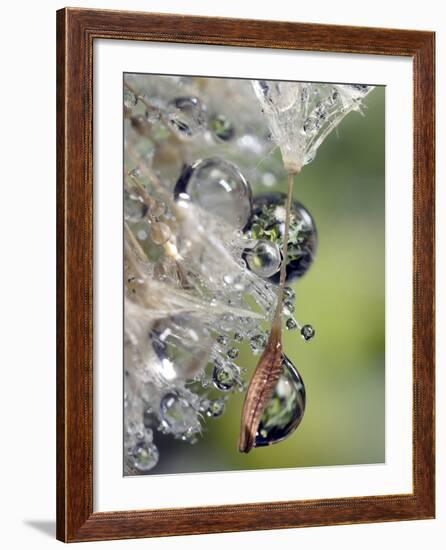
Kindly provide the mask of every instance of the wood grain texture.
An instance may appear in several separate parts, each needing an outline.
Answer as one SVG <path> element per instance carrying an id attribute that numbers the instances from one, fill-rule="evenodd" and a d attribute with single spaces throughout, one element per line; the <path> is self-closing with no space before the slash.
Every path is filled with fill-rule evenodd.
<path id="1" fill-rule="evenodd" d="M 57 12 L 57 470 L 57 538 L 64 541 L 81 541 L 235 531 L 428 518 L 434 517 L 435 493 L 434 457 L 434 83 L 434 34 L 430 32 L 170 15 L 75 9 L 66 8 Z M 112 512 L 93 512 L 93 355 L 93 154 L 92 145 L 93 41 L 98 38 L 186 43 L 331 52 L 408 56 L 414 61 L 414 175 L 413 330 L 413 493 L 407 494 L 321 500 L 264 503 L 193 508 Z"/>

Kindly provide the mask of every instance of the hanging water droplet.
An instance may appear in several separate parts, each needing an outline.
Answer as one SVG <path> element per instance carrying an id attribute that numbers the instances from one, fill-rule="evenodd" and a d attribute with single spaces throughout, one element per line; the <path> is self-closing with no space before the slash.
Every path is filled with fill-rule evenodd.
<path id="1" fill-rule="evenodd" d="M 207 416 L 216 418 L 221 416 L 224 412 L 225 406 L 225 400 L 223 399 L 215 399 L 217 400 L 210 401 L 207 408 L 206 413 Z"/>
<path id="2" fill-rule="evenodd" d="M 277 244 L 264 240 L 260 240 L 254 248 L 249 250 L 246 254 L 246 261 L 251 271 L 262 278 L 268 278 L 270 277 L 279 271 L 282 258 L 281 253 Z"/>
<path id="3" fill-rule="evenodd" d="M 295 82 L 274 81 L 260 80 L 254 80 L 252 83 L 256 95 L 261 103 L 266 109 L 270 110 L 285 111 L 292 107 L 300 93 L 300 84 Z"/>
<path id="4" fill-rule="evenodd" d="M 237 358 L 239 354 L 239 350 L 236 348 L 232 348 L 228 350 L 227 355 L 230 359 L 235 359 Z"/>
<path id="5" fill-rule="evenodd" d="M 288 286 L 286 286 L 283 291 L 284 293 L 284 297 L 291 301 L 294 301 L 295 297 L 295 292 L 293 288 Z"/>
<path id="6" fill-rule="evenodd" d="M 288 258 L 286 270 L 286 280 L 289 282 L 304 275 L 312 264 L 317 248 L 317 231 L 313 218 L 305 207 L 297 201 L 293 201 L 290 214 L 290 228 L 288 244 Z M 275 243 L 281 251 L 283 245 L 286 195 L 282 193 L 268 193 L 257 196 L 253 202 L 253 212 L 245 231 L 251 231 L 254 239 L 265 240 Z M 279 282 L 279 273 L 275 273 L 268 279 L 275 283 Z"/>
<path id="7" fill-rule="evenodd" d="M 282 365 L 283 371 L 274 390 L 273 394 L 266 407 L 262 415 L 257 431 L 255 442 L 255 447 L 267 446 L 281 441 L 291 435 L 301 422 L 304 413 L 306 401 L 305 387 L 299 373 L 289 359 L 283 354 Z"/>
<path id="8" fill-rule="evenodd" d="M 286 315 L 291 315 L 294 311 L 295 307 L 293 302 L 288 300 L 285 300 L 283 304 L 283 313 Z"/>
<path id="9" fill-rule="evenodd" d="M 165 380 L 187 379 L 192 378 L 204 370 L 208 363 L 211 342 L 211 338 L 206 329 L 190 315 L 179 315 L 162 319 L 154 323 L 150 332 L 149 339 L 158 361 L 151 363 L 151 369 Z"/>
<path id="10" fill-rule="evenodd" d="M 224 115 L 220 114 L 221 115 L 214 115 L 211 119 L 209 123 L 209 127 L 213 133 L 216 138 L 221 141 L 230 141 L 234 137 L 235 133 L 235 129 L 231 121 Z"/>
<path id="11" fill-rule="evenodd" d="M 153 443 L 145 441 L 141 441 L 134 446 L 130 453 L 131 461 L 132 466 L 141 472 L 147 472 L 154 468 L 154 466 L 158 463 L 159 457 L 159 452 L 157 447 Z"/>
<path id="12" fill-rule="evenodd" d="M 296 330 L 298 327 L 297 322 L 292 318 L 291 317 L 287 319 L 286 324 L 286 328 L 291 331 Z"/>
<path id="13" fill-rule="evenodd" d="M 164 429 L 169 433 L 176 435 L 189 434 L 200 432 L 200 423 L 197 416 L 197 412 L 185 398 L 173 393 L 167 393 L 162 399 L 160 405 L 160 413 Z"/>
<path id="14" fill-rule="evenodd" d="M 235 228 L 240 229 L 244 228 L 251 214 L 252 198 L 251 188 L 248 182 L 235 164 L 218 158 L 202 159 L 184 169 L 178 180 L 174 192 L 176 200 L 184 193 L 194 202 L 210 214 L 214 214 Z"/>
<path id="15" fill-rule="evenodd" d="M 265 347 L 267 339 L 266 338 L 264 334 L 259 333 L 251 337 L 250 342 L 251 350 L 255 353 L 259 353 Z"/>
<path id="16" fill-rule="evenodd" d="M 313 326 L 308 324 L 305 324 L 301 329 L 301 334 L 305 341 L 306 340 L 307 341 L 313 338 L 315 334 L 315 330 Z"/>
<path id="17" fill-rule="evenodd" d="M 243 339 L 243 335 L 239 332 L 235 332 L 233 337 L 235 342 L 242 342 L 244 338 Z"/>
<path id="18" fill-rule="evenodd" d="M 225 335 L 221 334 L 217 336 L 217 342 L 223 346 L 227 346 L 229 342 L 228 338 Z"/>
<path id="19" fill-rule="evenodd" d="M 200 101 L 197 97 L 179 97 L 169 102 L 167 108 L 165 118 L 169 126 L 178 137 L 187 139 L 195 136 L 203 129 L 206 123 L 206 116 L 205 111 Z"/>
<path id="20" fill-rule="evenodd" d="M 231 363 L 227 363 L 223 364 L 217 363 L 214 367 L 212 375 L 214 386 L 218 389 L 222 391 L 227 391 L 231 390 L 238 381 L 240 376 L 240 371 L 236 364 Z"/>

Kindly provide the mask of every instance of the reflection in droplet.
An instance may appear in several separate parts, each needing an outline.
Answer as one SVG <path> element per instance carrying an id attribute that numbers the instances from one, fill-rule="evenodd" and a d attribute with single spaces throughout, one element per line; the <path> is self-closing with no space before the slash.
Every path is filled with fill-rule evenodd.
<path id="1" fill-rule="evenodd" d="M 298 427 L 303 417 L 306 401 L 305 387 L 301 378 L 295 367 L 284 354 L 282 363 L 283 371 L 274 390 L 273 394 L 262 415 L 258 428 L 255 443 L 255 447 L 267 446 L 279 442 L 288 437 Z"/>
<path id="2" fill-rule="evenodd" d="M 230 363 L 224 363 L 226 364 L 217 363 L 214 367 L 212 375 L 212 379 L 215 387 L 222 391 L 229 391 L 239 382 L 240 378 L 240 371 L 236 364 Z"/>
<path id="3" fill-rule="evenodd" d="M 305 341 L 306 340 L 307 341 L 313 338 L 315 334 L 315 330 L 313 326 L 308 324 L 305 324 L 301 329 L 301 334 Z"/>
<path id="4" fill-rule="evenodd" d="M 131 451 L 131 455 L 130 456 L 132 465 L 140 472 L 147 472 L 152 469 L 158 463 L 159 457 L 159 452 L 157 447 L 153 443 L 145 441 L 137 443 Z"/>
<path id="5" fill-rule="evenodd" d="M 288 244 L 288 258 L 286 272 L 286 278 L 287 282 L 303 276 L 311 266 L 317 249 L 317 233 L 314 221 L 308 210 L 298 201 L 293 201 L 290 214 L 290 228 Z M 258 196 L 254 199 L 251 219 L 245 228 L 245 232 L 250 231 L 254 239 L 265 240 L 275 243 L 280 249 L 283 247 L 286 195 L 282 193 L 267 193 Z M 271 282 L 279 283 L 279 273 L 275 273 L 270 278 Z"/>
<path id="6" fill-rule="evenodd" d="M 163 426 L 166 431 L 175 435 L 183 435 L 190 436 L 200 431 L 201 426 L 197 416 L 197 412 L 184 397 L 173 393 L 167 393 L 162 399 L 160 405 L 160 414 Z"/>
<path id="7" fill-rule="evenodd" d="M 152 370 L 165 380 L 170 381 L 190 378 L 196 375 L 204 369 L 208 362 L 210 337 L 205 328 L 200 325 L 193 317 L 185 315 L 179 315 L 161 319 L 153 324 L 150 334 L 151 345 L 159 361 L 151 365 Z"/>
<path id="8" fill-rule="evenodd" d="M 268 278 L 270 277 L 279 271 L 282 258 L 281 253 L 277 244 L 264 240 L 260 240 L 254 248 L 249 250 L 246 254 L 246 261 L 251 271 L 262 278 Z"/>
<path id="9" fill-rule="evenodd" d="M 176 185 L 174 192 L 176 200 L 185 194 L 194 202 L 210 214 L 214 214 L 224 220 L 235 228 L 240 229 L 245 226 L 251 214 L 252 198 L 251 188 L 248 182 L 235 164 L 229 162 L 219 158 L 210 158 L 204 160 L 200 160 L 184 169 Z"/>

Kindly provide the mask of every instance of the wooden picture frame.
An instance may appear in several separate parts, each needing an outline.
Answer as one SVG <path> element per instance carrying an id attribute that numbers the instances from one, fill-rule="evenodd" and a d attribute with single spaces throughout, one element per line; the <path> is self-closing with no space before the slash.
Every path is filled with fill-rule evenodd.
<path id="1" fill-rule="evenodd" d="M 57 12 L 57 538 L 66 542 L 270 529 L 325 525 L 434 518 L 435 505 L 434 444 L 434 87 L 434 33 L 430 32 L 201 17 L 66 8 Z M 406 56 L 413 60 L 414 134 L 413 171 L 413 493 L 377 496 L 154 510 L 123 510 L 119 512 L 93 512 L 93 505 L 93 256 L 93 43 L 98 39 L 150 41 L 381 55 Z"/>

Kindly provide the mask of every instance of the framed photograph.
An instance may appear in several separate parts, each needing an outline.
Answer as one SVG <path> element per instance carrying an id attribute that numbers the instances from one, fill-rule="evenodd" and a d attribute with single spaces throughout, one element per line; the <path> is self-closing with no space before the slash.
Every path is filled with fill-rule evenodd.
<path id="1" fill-rule="evenodd" d="M 67 542 L 434 518 L 434 433 L 434 33 L 429 32 L 65 8 L 57 12 L 57 282 L 57 538 Z"/>

